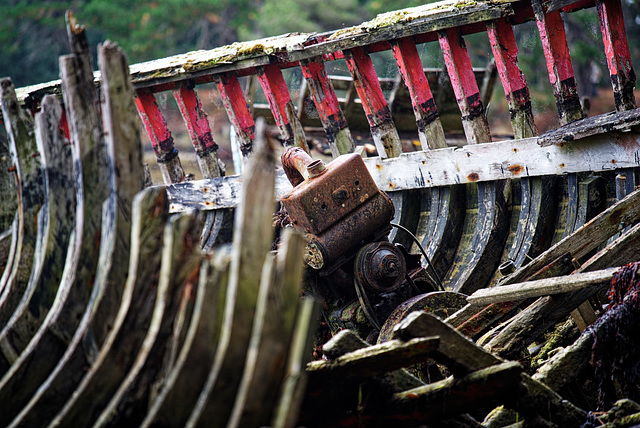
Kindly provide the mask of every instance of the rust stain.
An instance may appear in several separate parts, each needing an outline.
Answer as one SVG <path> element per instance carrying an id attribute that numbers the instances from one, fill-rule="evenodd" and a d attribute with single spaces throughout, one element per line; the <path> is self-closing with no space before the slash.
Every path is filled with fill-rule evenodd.
<path id="1" fill-rule="evenodd" d="M 478 181 L 479 179 L 479 175 L 476 173 L 470 173 L 467 177 L 468 180 L 472 182 Z"/>
<path id="2" fill-rule="evenodd" d="M 204 204 L 207 206 L 211 206 L 214 204 L 209 201 L 204 201 Z"/>
<path id="3" fill-rule="evenodd" d="M 518 152 L 518 149 L 517 148 L 513 148 L 513 152 L 516 153 Z"/>
<path id="4" fill-rule="evenodd" d="M 559 164 L 560 169 L 561 168 L 564 168 L 565 167 L 565 163 L 563 163 Z"/>
<path id="5" fill-rule="evenodd" d="M 383 165 L 381 164 L 376 164 L 376 168 L 379 170 L 381 170 L 383 167 Z"/>
<path id="6" fill-rule="evenodd" d="M 516 175 L 520 173 L 525 169 L 520 165 L 515 164 L 508 167 L 508 170 L 514 174 Z"/>
<path id="7" fill-rule="evenodd" d="M 612 159 L 611 162 L 613 164 L 617 163 L 618 162 L 614 159 Z"/>
<path id="8" fill-rule="evenodd" d="M 396 186 L 397 185 L 393 183 L 389 183 L 389 189 L 394 189 Z"/>
<path id="9" fill-rule="evenodd" d="M 204 187 L 203 190 L 204 193 L 208 192 L 210 190 L 206 187 Z"/>

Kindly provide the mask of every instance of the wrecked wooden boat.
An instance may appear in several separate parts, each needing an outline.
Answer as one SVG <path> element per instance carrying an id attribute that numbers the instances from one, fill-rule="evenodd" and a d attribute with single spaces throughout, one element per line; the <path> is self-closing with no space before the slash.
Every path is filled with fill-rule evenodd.
<path id="1" fill-rule="evenodd" d="M 535 1 L 444 2 L 389 13 L 356 27 L 323 34 L 295 34 L 200 51 L 130 66 L 117 46 L 107 41 L 98 49 L 99 75 L 95 76 L 85 32 L 69 13 L 67 25 L 73 53 L 60 59 L 61 81 L 15 90 L 8 78 L 1 81 L 3 118 L 0 221 L 0 397 L 2 426 L 523 426 L 633 426 L 640 413 L 632 369 L 637 353 L 629 352 L 624 364 L 606 359 L 607 337 L 634 326 L 619 325 L 621 309 L 638 317 L 636 265 L 617 269 L 640 258 L 638 191 L 639 141 L 634 75 L 619 0 Z M 578 95 L 561 15 L 585 8 L 599 16 L 617 111 L 585 118 Z M 513 27 L 532 20 L 538 25 L 561 127 L 537 136 L 527 83 L 518 65 Z M 509 108 L 514 138 L 494 142 L 464 36 L 486 31 Z M 444 56 L 467 144 L 450 145 L 416 45 L 437 42 Z M 395 119 L 372 63 L 371 53 L 391 50 L 410 100 L 421 150 L 404 153 Z M 244 175 L 225 177 L 197 86 L 214 82 L 236 134 Z M 328 163 L 311 157 L 300 109 L 296 110 L 282 72 L 289 68 L 300 68 L 334 159 Z M 331 61 L 344 61 L 351 75 L 351 104 L 362 107 L 378 156 L 363 158 L 354 142 L 343 106 L 325 69 Z M 169 90 L 175 98 L 194 146 L 203 180 L 188 181 L 156 95 Z M 251 114 L 239 78 L 257 75 L 280 135 L 277 143 Z M 148 133 L 165 183 L 152 185 L 142 162 L 140 123 Z M 601 397 L 585 394 L 577 379 L 590 369 L 592 354 L 614 370 L 598 365 Z M 612 280 L 616 286 L 607 313 L 598 298 Z M 566 347 L 552 359 L 543 335 L 556 329 L 556 338 L 547 343 Z M 276 215 L 277 241 L 273 250 L 274 200 L 285 208 Z M 633 333 L 617 350 L 638 348 Z M 287 148 L 277 170 L 279 146 Z"/>

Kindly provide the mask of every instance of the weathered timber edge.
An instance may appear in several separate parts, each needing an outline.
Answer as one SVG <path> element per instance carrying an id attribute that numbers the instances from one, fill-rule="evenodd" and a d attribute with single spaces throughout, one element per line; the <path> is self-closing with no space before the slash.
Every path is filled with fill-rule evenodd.
<path id="1" fill-rule="evenodd" d="M 380 189 L 389 192 L 477 182 L 487 182 L 495 180 L 554 175 L 592 171 L 607 171 L 640 166 L 640 137 L 635 133 L 614 132 L 606 135 L 591 136 L 580 140 L 544 147 L 538 146 L 538 137 L 465 146 L 461 148 L 449 148 L 405 153 L 395 158 L 382 159 L 378 157 L 366 158 L 365 164 Z M 168 185 L 172 213 L 191 209 L 202 209 L 206 210 L 236 207 L 243 180 L 239 175 Z M 276 198 L 280 198 L 292 188 L 282 170 L 278 170 L 276 176 Z"/>

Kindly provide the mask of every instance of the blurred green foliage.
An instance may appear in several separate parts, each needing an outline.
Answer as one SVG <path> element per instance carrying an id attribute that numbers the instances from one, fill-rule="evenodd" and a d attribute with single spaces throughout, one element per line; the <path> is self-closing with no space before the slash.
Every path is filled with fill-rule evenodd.
<path id="1" fill-rule="evenodd" d="M 378 0 L 139 0 L 133 2 L 129 0 L 5 0 L 0 5 L 0 76 L 10 76 L 17 87 L 56 79 L 58 72 L 58 57 L 68 51 L 64 20 L 65 10 L 72 9 L 79 22 L 88 28 L 88 35 L 93 46 L 106 39 L 115 41 L 127 52 L 130 62 L 134 63 L 199 49 L 208 49 L 236 42 L 293 32 L 321 32 L 356 25 L 386 11 L 416 6 L 424 3 L 417 0 L 397 0 L 393 2 Z M 594 65 L 602 70 L 601 84 L 605 84 L 608 76 L 602 45 L 598 20 L 594 10 L 565 14 L 565 25 L 579 88 L 588 88 L 593 77 Z M 541 92 L 549 90 L 546 66 L 535 23 L 528 23 L 516 27 L 520 64 L 532 88 Z M 635 0 L 623 0 L 628 37 L 634 58 L 640 57 L 640 7 Z M 465 37 L 474 66 L 484 66 L 491 56 L 485 33 Z M 440 68 L 443 64 L 438 42 L 421 45 L 420 50 L 425 66 Z M 380 75 L 390 76 L 396 73 L 391 56 L 387 55 L 375 64 Z M 382 61 L 388 61 L 392 66 L 378 67 Z"/>

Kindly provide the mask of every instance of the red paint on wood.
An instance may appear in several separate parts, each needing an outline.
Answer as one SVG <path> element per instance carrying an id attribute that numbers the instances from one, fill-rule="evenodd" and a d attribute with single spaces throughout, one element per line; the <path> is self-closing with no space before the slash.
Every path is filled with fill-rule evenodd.
<path id="1" fill-rule="evenodd" d="M 70 132 L 69 125 L 65 109 L 62 109 L 61 118 L 60 117 L 59 127 L 65 138 L 70 141 Z M 2 126 L 2 122 L 0 118 L 0 126 Z"/>
<path id="2" fill-rule="evenodd" d="M 380 123 L 387 122 L 391 120 L 389 108 L 383 93 L 376 73 L 369 55 L 361 48 L 354 48 L 348 51 L 344 51 L 345 60 L 349 70 L 353 78 L 354 85 L 371 126 L 379 125 Z"/>
<path id="3" fill-rule="evenodd" d="M 538 16 L 537 23 L 549 73 L 550 82 L 555 86 L 558 81 L 562 82 L 574 78 L 574 73 L 566 38 L 566 34 L 564 24 L 559 11 L 555 11 L 547 14 L 542 17 Z"/>
<path id="4" fill-rule="evenodd" d="M 423 70 L 423 67 L 414 41 L 409 38 L 403 38 L 395 41 L 392 45 L 392 51 L 405 83 L 409 91 L 413 106 L 414 111 L 423 110 L 427 116 L 438 114 L 428 81 Z"/>
<path id="5" fill-rule="evenodd" d="M 304 77 L 314 89 L 312 93 L 315 103 L 315 105 L 323 125 L 328 124 L 331 119 L 342 118 L 341 127 L 346 126 L 339 104 L 337 97 L 329 80 L 325 70 L 324 63 L 316 58 L 301 62 L 300 66 Z"/>
<path id="6" fill-rule="evenodd" d="M 173 139 L 165 119 L 159 109 L 155 98 L 152 92 L 147 89 L 139 89 L 135 101 L 139 114 L 151 141 L 155 153 L 160 162 L 165 162 L 174 157 L 177 152 L 174 147 Z"/>
<path id="7" fill-rule="evenodd" d="M 636 78 L 631 59 L 631 57 L 625 29 L 621 5 L 619 0 L 604 0 L 597 3 L 597 8 L 606 56 L 611 79 L 615 95 L 616 107 L 618 111 L 632 109 L 636 106 L 635 99 L 633 92 L 635 86 Z"/>
<path id="8" fill-rule="evenodd" d="M 216 151 L 218 147 L 212 136 L 208 119 L 196 94 L 193 87 L 184 85 L 172 91 L 186 126 L 197 153 L 201 156 L 212 151 Z"/>
<path id="9" fill-rule="evenodd" d="M 286 106 L 291 100 L 290 94 L 280 68 L 274 64 L 270 64 L 259 68 L 257 75 L 273 114 L 277 126 L 281 128 L 289 124 L 286 112 Z"/>
<path id="10" fill-rule="evenodd" d="M 526 88 L 528 94 L 528 87 L 525 77 L 517 63 L 518 48 L 516 42 L 512 26 L 504 19 L 500 19 L 487 26 L 487 31 L 492 49 L 496 62 L 496 67 L 505 91 L 506 97 L 511 97 L 513 93 Z"/>
<path id="11" fill-rule="evenodd" d="M 242 140 L 247 144 L 255 138 L 255 124 L 242 89 L 235 74 L 227 73 L 216 75 L 216 84 L 225 108 L 231 122 L 237 131 Z M 250 150 L 250 146 L 245 149 Z"/>
<path id="12" fill-rule="evenodd" d="M 469 115 L 476 116 L 482 114 L 483 108 L 478 87 L 473 70 L 468 52 L 459 28 L 450 28 L 439 33 L 439 41 L 446 65 L 458 103 L 461 109 L 463 116 Z"/>

